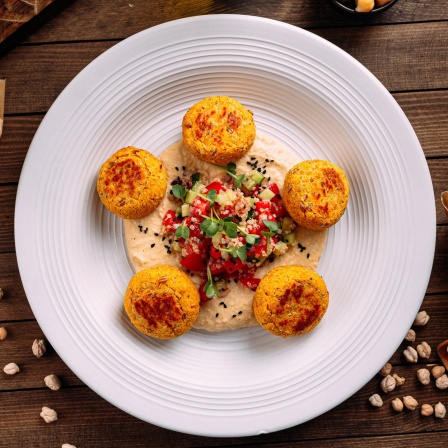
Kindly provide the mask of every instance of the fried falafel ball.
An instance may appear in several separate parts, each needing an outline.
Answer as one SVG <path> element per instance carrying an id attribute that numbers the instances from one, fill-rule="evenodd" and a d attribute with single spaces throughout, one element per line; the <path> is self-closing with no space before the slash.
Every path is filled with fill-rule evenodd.
<path id="1" fill-rule="evenodd" d="M 315 230 L 321 230 L 330 227 L 340 220 L 346 209 L 350 193 L 350 188 L 348 180 L 343 170 L 331 162 L 323 160 L 307 160 L 297 164 L 288 171 L 284 183 L 283 198 L 286 209 L 296 223 L 305 228 Z"/>
<path id="2" fill-rule="evenodd" d="M 100 199 L 108 210 L 124 219 L 140 219 L 152 212 L 161 202 L 166 192 L 167 184 L 166 171 L 161 161 L 146 150 L 130 146 L 121 149 L 116 152 L 104 162 L 99 171 L 97 183 L 97 189 Z"/>
<path id="3" fill-rule="evenodd" d="M 199 314 L 200 306 L 200 298 L 198 290 L 186 273 L 175 267 L 167 265 L 162 265 L 144 269 L 135 274 L 130 281 L 124 297 L 124 304 L 125 310 L 133 325 L 140 331 L 149 336 L 160 339 L 170 339 L 180 336 L 192 328 Z"/>
<path id="4" fill-rule="evenodd" d="M 191 107 L 184 116 L 182 124 L 182 134 L 185 148 L 193 155 L 203 161 L 225 167 L 229 162 L 234 162 L 244 156 L 254 143 L 256 131 L 252 113 L 236 100 L 226 96 L 214 96 L 203 99 Z"/>
<path id="5" fill-rule="evenodd" d="M 307 333 L 316 327 L 326 312 L 329 302 L 329 295 L 325 282 L 315 271 L 301 266 L 281 266 L 271 270 L 263 277 L 254 294 L 253 308 L 256 319 L 261 326 L 273 334 L 285 338 Z"/>

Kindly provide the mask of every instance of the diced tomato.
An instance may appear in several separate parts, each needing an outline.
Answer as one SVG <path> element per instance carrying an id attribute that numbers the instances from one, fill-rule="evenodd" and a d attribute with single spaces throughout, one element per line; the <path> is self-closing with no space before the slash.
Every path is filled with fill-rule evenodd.
<path id="1" fill-rule="evenodd" d="M 277 197 L 272 198 L 271 202 L 272 204 L 271 208 L 272 214 L 276 215 L 277 218 L 281 218 L 285 216 L 286 216 L 287 212 L 283 202 L 280 198 L 276 196 Z"/>
<path id="2" fill-rule="evenodd" d="M 261 280 L 259 279 L 254 277 L 253 274 L 243 274 L 239 279 L 240 283 L 244 286 L 254 291 L 256 290 Z"/>
<path id="3" fill-rule="evenodd" d="M 215 259 L 211 260 L 209 265 L 211 274 L 213 275 L 217 275 L 222 273 L 225 272 L 224 263 L 224 261 L 222 260 L 213 260 Z"/>
<path id="4" fill-rule="evenodd" d="M 193 202 L 190 208 L 190 214 L 197 217 L 200 216 L 206 216 L 210 215 L 210 202 L 200 197 L 196 197 L 193 201 Z"/>
<path id="5" fill-rule="evenodd" d="M 206 262 L 204 261 L 200 255 L 193 252 L 193 253 L 188 254 L 186 257 L 181 260 L 180 264 L 182 264 L 187 270 L 192 271 L 205 271 L 207 268 Z"/>
<path id="6" fill-rule="evenodd" d="M 274 193 L 276 195 L 280 195 L 280 191 L 278 185 L 276 183 L 272 183 L 267 185 L 267 189 L 268 189 Z"/>
<path id="7" fill-rule="evenodd" d="M 262 222 L 260 223 L 247 224 L 247 233 L 259 235 L 261 235 L 261 233 L 266 227 Z"/>
<path id="8" fill-rule="evenodd" d="M 256 204 L 256 210 L 259 214 L 269 212 L 271 211 L 271 201 L 268 201 L 264 200 L 262 201 L 258 201 Z"/>
<path id="9" fill-rule="evenodd" d="M 212 299 L 206 295 L 205 288 L 207 281 L 205 281 L 200 285 L 199 289 L 200 299 L 200 304 L 202 304 Z"/>
<path id="10" fill-rule="evenodd" d="M 218 193 L 222 191 L 226 191 L 226 187 L 224 186 L 222 182 L 218 181 L 214 181 L 205 187 L 204 193 L 206 193 L 211 190 L 215 190 Z"/>
<path id="11" fill-rule="evenodd" d="M 192 217 L 188 217 L 184 220 L 183 225 L 185 225 L 189 228 L 190 232 L 190 237 L 202 238 L 203 236 L 202 231 L 200 228 L 200 222 L 193 222 L 193 221 Z"/>
<path id="12" fill-rule="evenodd" d="M 210 256 L 215 259 L 217 259 L 221 258 L 221 251 L 217 248 L 213 246 L 210 249 Z"/>
<path id="13" fill-rule="evenodd" d="M 171 210 L 168 210 L 165 215 L 163 219 L 163 225 L 167 230 L 169 232 L 174 232 L 175 230 L 175 224 L 180 224 L 181 222 L 177 217 L 175 211 Z"/>
<path id="14" fill-rule="evenodd" d="M 238 258 L 239 259 L 233 258 L 229 258 L 229 259 L 225 261 L 224 266 L 225 269 L 228 274 L 232 274 L 238 271 L 239 270 L 244 266 L 244 262 Z"/>
<path id="15" fill-rule="evenodd" d="M 224 218 L 230 216 L 234 216 L 235 214 L 235 208 L 232 206 L 224 206 L 219 209 L 219 214 L 221 218 Z"/>

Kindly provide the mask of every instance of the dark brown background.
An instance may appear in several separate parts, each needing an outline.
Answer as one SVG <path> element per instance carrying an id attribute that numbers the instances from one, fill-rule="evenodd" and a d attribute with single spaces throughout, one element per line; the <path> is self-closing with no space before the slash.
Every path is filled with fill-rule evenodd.
<path id="1" fill-rule="evenodd" d="M 42 358 L 37 359 L 30 353 L 33 339 L 44 337 L 31 311 L 22 287 L 16 263 L 13 226 L 15 197 L 21 168 L 32 138 L 48 108 L 72 78 L 93 59 L 121 40 L 141 30 L 174 19 L 196 15 L 230 13 L 256 15 L 280 20 L 306 29 L 332 42 L 354 56 L 378 77 L 404 110 L 420 139 L 432 176 L 437 214 L 437 240 L 433 271 L 422 307 L 432 316 L 429 324 L 417 331 L 417 343 L 425 340 L 434 348 L 429 362 L 438 362 L 434 347 L 448 336 L 448 221 L 440 204 L 440 194 L 448 185 L 448 5 L 434 0 L 401 0 L 392 8 L 379 16 L 363 19 L 342 15 L 325 0 L 252 0 L 248 1 L 226 0 L 148 0 L 105 1 L 73 0 L 64 3 L 62 10 L 38 29 L 27 28 L 28 37 L 21 33 L 12 44 L 17 45 L 0 58 L 0 77 L 7 79 L 4 132 L 0 142 L 0 286 L 6 293 L 0 304 L 0 325 L 8 328 L 8 338 L 0 343 L 0 368 L 12 361 L 18 363 L 22 371 L 13 377 L 0 373 L 0 447 L 58 447 L 67 442 L 79 447 L 153 447 L 258 446 L 281 448 L 292 446 L 315 447 L 361 447 L 446 446 L 448 439 L 448 421 L 419 415 L 419 411 L 396 414 L 390 408 L 390 396 L 381 409 L 369 407 L 368 396 L 379 391 L 379 377 L 374 378 L 354 396 L 328 413 L 299 426 L 260 437 L 217 439 L 186 435 L 159 428 L 133 418 L 109 404 L 89 389 L 71 372 L 52 349 Z M 406 384 L 391 396 L 414 395 L 421 404 L 443 402 L 448 408 L 448 391 L 440 391 L 433 385 L 421 386 L 414 377 L 419 365 L 408 365 L 402 357 L 403 342 L 392 358 L 395 372 L 406 377 Z M 60 375 L 64 387 L 56 393 L 43 386 L 43 377 L 51 372 Z M 56 423 L 46 425 L 39 416 L 43 404 L 57 409 L 59 419 Z"/>

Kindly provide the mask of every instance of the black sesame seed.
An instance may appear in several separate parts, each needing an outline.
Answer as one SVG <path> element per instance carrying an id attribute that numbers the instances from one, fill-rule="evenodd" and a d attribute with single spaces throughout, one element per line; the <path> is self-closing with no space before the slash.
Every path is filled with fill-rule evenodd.
<path id="1" fill-rule="evenodd" d="M 242 311 L 239 311 L 238 314 L 241 315 L 242 313 Z"/>
<path id="2" fill-rule="evenodd" d="M 186 167 L 184 166 L 182 166 L 182 170 L 185 171 L 186 169 Z"/>
<path id="3" fill-rule="evenodd" d="M 274 162 L 273 158 L 272 160 L 271 158 L 270 162 Z"/>
<path id="4" fill-rule="evenodd" d="M 262 171 L 260 167 L 258 167 L 257 170 L 259 172 L 261 172 Z"/>
<path id="5" fill-rule="evenodd" d="M 263 175 L 266 174 L 266 170 L 265 168 L 262 172 Z"/>
<path id="6" fill-rule="evenodd" d="M 169 254 L 173 253 L 172 252 L 172 251 L 168 249 L 167 252 Z"/>
<path id="7" fill-rule="evenodd" d="M 232 314 L 232 318 L 235 318 L 236 317 L 235 313 L 233 316 Z"/>
<path id="8" fill-rule="evenodd" d="M 257 158 L 255 157 L 251 157 L 251 160 L 255 160 Z"/>
<path id="9" fill-rule="evenodd" d="M 179 171 L 179 169 L 176 165 L 175 170 L 178 171 Z"/>
<path id="10" fill-rule="evenodd" d="M 154 233 L 154 236 L 157 236 L 155 237 L 159 236 L 159 233 Z"/>
<path id="11" fill-rule="evenodd" d="M 216 313 L 215 317 L 217 318 L 219 315 L 219 313 Z"/>
<path id="12" fill-rule="evenodd" d="M 271 180 L 271 177 L 269 177 L 267 178 L 268 182 Z"/>
<path id="13" fill-rule="evenodd" d="M 307 260 L 310 256 L 310 253 L 307 253 Z"/>
<path id="14" fill-rule="evenodd" d="M 269 159 L 265 159 L 265 162 L 269 162 Z"/>
<path id="15" fill-rule="evenodd" d="M 238 283 L 238 279 L 236 277 L 234 280 L 235 283 Z"/>
<path id="16" fill-rule="evenodd" d="M 164 236 L 162 239 L 162 241 L 165 241 L 166 237 Z"/>
<path id="17" fill-rule="evenodd" d="M 152 245 L 151 243 L 151 248 L 155 247 L 155 243 L 153 243 Z"/>
<path id="18" fill-rule="evenodd" d="M 148 231 L 148 228 L 146 227 L 144 231 L 145 235 Z"/>
<path id="19" fill-rule="evenodd" d="M 142 232 L 143 228 L 140 224 L 138 227 L 140 232 Z"/>

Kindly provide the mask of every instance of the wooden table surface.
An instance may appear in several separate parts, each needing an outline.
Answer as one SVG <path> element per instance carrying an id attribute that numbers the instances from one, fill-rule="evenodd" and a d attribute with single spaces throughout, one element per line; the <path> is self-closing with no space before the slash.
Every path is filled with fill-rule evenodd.
<path id="1" fill-rule="evenodd" d="M 8 337 L 0 343 L 0 367 L 15 361 L 22 371 L 12 377 L 0 372 L 0 447 L 59 447 L 65 442 L 79 447 L 202 447 L 206 446 L 325 447 L 361 447 L 448 446 L 448 418 L 422 417 L 419 410 L 394 413 L 388 395 L 382 408 L 372 408 L 367 400 L 373 393 L 381 393 L 379 375 L 374 378 L 352 397 L 329 412 L 301 425 L 259 437 L 237 438 L 207 438 L 177 433 L 137 420 L 111 405 L 82 383 L 51 348 L 39 360 L 30 352 L 33 340 L 44 336 L 32 313 L 22 286 L 16 261 L 13 226 L 15 199 L 20 172 L 33 135 L 51 104 L 74 76 L 92 60 L 124 38 L 149 27 L 175 19 L 197 15 L 230 13 L 254 15 L 280 20 L 308 30 L 332 42 L 359 60 L 384 84 L 405 112 L 416 132 L 426 156 L 433 182 L 437 219 L 437 239 L 433 270 L 422 307 L 430 316 L 429 324 L 418 329 L 415 345 L 425 340 L 433 349 L 430 359 L 410 366 L 401 355 L 407 344 L 402 342 L 391 359 L 394 372 L 406 378 L 406 383 L 393 396 L 413 395 L 421 404 L 443 402 L 448 408 L 448 391 L 436 388 L 433 381 L 425 387 L 416 381 L 416 371 L 428 363 L 438 363 L 435 347 L 448 337 L 448 220 L 440 204 L 440 193 L 448 188 L 448 6 L 447 1 L 421 0 L 401 0 L 387 12 L 368 19 L 363 19 L 342 15 L 325 0 L 195 0 L 116 0 L 75 0 L 68 3 L 64 9 L 0 59 L 0 78 L 6 78 L 5 122 L 0 144 L 0 284 L 5 296 L 0 302 L 0 325 L 7 329 Z M 55 393 L 44 386 L 43 377 L 51 373 L 58 374 L 64 386 Z M 47 425 L 38 414 L 44 404 L 58 411 L 59 421 Z"/>

